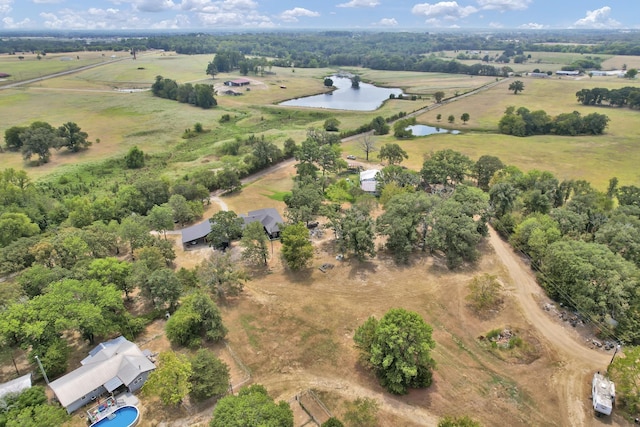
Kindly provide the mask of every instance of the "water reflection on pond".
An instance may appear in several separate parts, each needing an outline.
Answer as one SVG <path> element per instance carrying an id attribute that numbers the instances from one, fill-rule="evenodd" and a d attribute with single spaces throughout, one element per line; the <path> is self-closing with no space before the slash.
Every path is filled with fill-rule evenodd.
<path id="1" fill-rule="evenodd" d="M 443 128 L 435 127 L 425 125 L 414 125 L 406 127 L 405 130 L 411 130 L 414 136 L 425 136 L 433 134 L 443 133 L 458 134 L 461 132 L 457 130 L 441 129 Z"/>
<path id="2" fill-rule="evenodd" d="M 358 111 L 373 111 L 380 107 L 384 101 L 388 99 L 391 94 L 397 96 L 402 94 L 402 90 L 398 88 L 382 88 L 369 84 L 360 82 L 359 90 L 351 87 L 351 79 L 344 77 L 332 76 L 333 84 L 337 89 L 330 93 L 323 94 L 293 99 L 281 103 L 278 105 L 304 107 L 310 107 L 345 110 Z"/>

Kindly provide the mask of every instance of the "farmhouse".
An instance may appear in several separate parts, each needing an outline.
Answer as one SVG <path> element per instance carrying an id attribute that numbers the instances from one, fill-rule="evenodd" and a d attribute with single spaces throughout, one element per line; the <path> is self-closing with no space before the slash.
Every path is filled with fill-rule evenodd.
<path id="1" fill-rule="evenodd" d="M 284 222 L 277 210 L 273 208 L 267 208 L 249 212 L 247 215 L 242 214 L 239 216 L 243 219 L 245 227 L 248 223 L 259 222 L 263 225 L 265 231 L 270 239 L 278 239 L 280 236 L 280 225 L 284 223 Z"/>
<path id="2" fill-rule="evenodd" d="M 81 367 L 50 383 L 49 386 L 63 407 L 70 413 L 93 401 L 103 394 L 124 391 L 134 392 L 142 387 L 151 372 L 155 369 L 155 365 L 150 359 L 150 353 L 141 351 L 137 345 L 121 336 L 100 344 L 89 352 L 89 356 L 81 361 Z"/>
<path id="3" fill-rule="evenodd" d="M 250 80 L 242 78 L 238 78 L 240 79 L 229 80 L 224 82 L 224 85 L 229 86 L 247 86 L 250 84 Z"/>
<path id="4" fill-rule="evenodd" d="M 209 220 L 206 220 L 202 222 L 186 228 L 182 230 L 182 244 L 185 246 L 201 244 L 206 243 L 206 237 L 211 231 L 211 224 Z"/>
<path id="5" fill-rule="evenodd" d="M 363 191 L 370 194 L 377 194 L 377 175 L 381 172 L 376 169 L 370 169 L 372 170 L 367 170 L 360 172 L 360 186 Z"/>
<path id="6" fill-rule="evenodd" d="M 5 395 L 12 394 L 18 394 L 30 388 L 32 384 L 31 381 L 31 373 L 22 376 L 8 382 L 0 384 L 0 401 Z"/>

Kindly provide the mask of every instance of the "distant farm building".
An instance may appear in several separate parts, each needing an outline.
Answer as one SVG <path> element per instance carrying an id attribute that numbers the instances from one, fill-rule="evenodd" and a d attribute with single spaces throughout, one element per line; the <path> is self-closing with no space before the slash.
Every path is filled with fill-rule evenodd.
<path id="1" fill-rule="evenodd" d="M 6 78 L 11 76 L 11 75 L 6 73 L 0 72 L 0 78 Z"/>
<path id="2" fill-rule="evenodd" d="M 263 225 L 265 231 L 270 239 L 278 239 L 280 236 L 280 225 L 284 223 L 284 222 L 277 210 L 273 208 L 267 208 L 249 212 L 247 215 L 242 214 L 239 216 L 243 219 L 245 227 L 248 223 L 259 222 Z"/>
<path id="3" fill-rule="evenodd" d="M 227 86 L 246 86 L 250 85 L 250 81 L 251 80 L 239 78 L 241 79 L 238 79 L 226 81 L 223 83 Z"/>
<path id="4" fill-rule="evenodd" d="M 578 76 L 582 73 L 578 70 L 567 71 L 565 70 L 559 70 L 555 72 L 556 75 L 561 76 Z"/>
<path id="5" fill-rule="evenodd" d="M 598 70 L 594 70 L 589 72 L 590 75 L 595 77 L 596 76 L 602 77 L 611 76 L 620 77 L 624 77 L 625 73 L 625 71 L 621 70 L 614 70 L 606 71 Z"/>
<path id="6" fill-rule="evenodd" d="M 533 73 L 529 73 L 530 78 L 531 77 L 540 78 L 547 78 L 551 77 L 546 73 L 536 72 L 531 72 Z"/>
<path id="7" fill-rule="evenodd" d="M 363 191 L 370 194 L 377 194 L 377 186 L 378 182 L 377 179 L 377 175 L 381 172 L 376 169 L 370 169 L 372 170 L 367 170 L 360 172 L 360 186 Z"/>
<path id="8" fill-rule="evenodd" d="M 230 89 L 225 91 L 224 90 L 223 94 L 231 96 L 241 96 L 242 94 L 241 92 L 237 92 L 233 90 Z"/>

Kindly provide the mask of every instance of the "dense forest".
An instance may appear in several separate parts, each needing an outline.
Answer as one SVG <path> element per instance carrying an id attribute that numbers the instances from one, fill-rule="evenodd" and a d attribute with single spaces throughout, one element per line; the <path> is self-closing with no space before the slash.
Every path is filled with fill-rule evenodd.
<path id="1" fill-rule="evenodd" d="M 83 50 L 93 50 L 140 51 L 150 49 L 161 49 L 186 54 L 211 54 L 226 50 L 238 51 L 245 55 L 268 57 L 284 64 L 298 67 L 359 66 L 376 69 L 430 71 L 493 75 L 489 70 L 447 70 L 446 67 L 455 67 L 445 60 L 443 64 L 434 65 L 435 58 L 431 56 L 443 51 L 503 51 L 507 57 L 516 57 L 526 51 L 568 52 L 590 54 L 640 55 L 640 47 L 637 32 L 583 31 L 535 31 L 482 33 L 462 32 L 437 33 L 423 32 L 358 32 L 346 31 L 237 33 L 160 35 L 155 33 L 133 37 L 98 37 L 94 34 L 78 34 L 69 39 L 33 37 L 16 33 L 16 38 L 6 38 L 0 41 L 0 53 L 39 52 L 69 52 Z"/>

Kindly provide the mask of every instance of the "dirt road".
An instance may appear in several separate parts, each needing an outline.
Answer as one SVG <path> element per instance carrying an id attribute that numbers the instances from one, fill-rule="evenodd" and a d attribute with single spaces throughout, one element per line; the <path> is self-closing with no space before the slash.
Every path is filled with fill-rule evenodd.
<path id="1" fill-rule="evenodd" d="M 494 229 L 489 227 L 489 240 L 499 258 L 506 268 L 512 280 L 511 287 L 507 287 L 519 303 L 523 314 L 545 339 L 560 359 L 559 367 L 553 381 L 556 385 L 565 404 L 559 407 L 566 412 L 564 417 L 571 426 L 595 426 L 602 425 L 603 421 L 610 425 L 627 425 L 623 420 L 615 418 L 601 420 L 594 417 L 590 405 L 588 384 L 594 372 L 598 370 L 605 370 L 610 360 L 610 355 L 589 348 L 579 341 L 580 337 L 552 318 L 540 306 L 545 294 L 536 281 L 531 269 L 516 254 L 508 244 L 502 240 Z"/>

